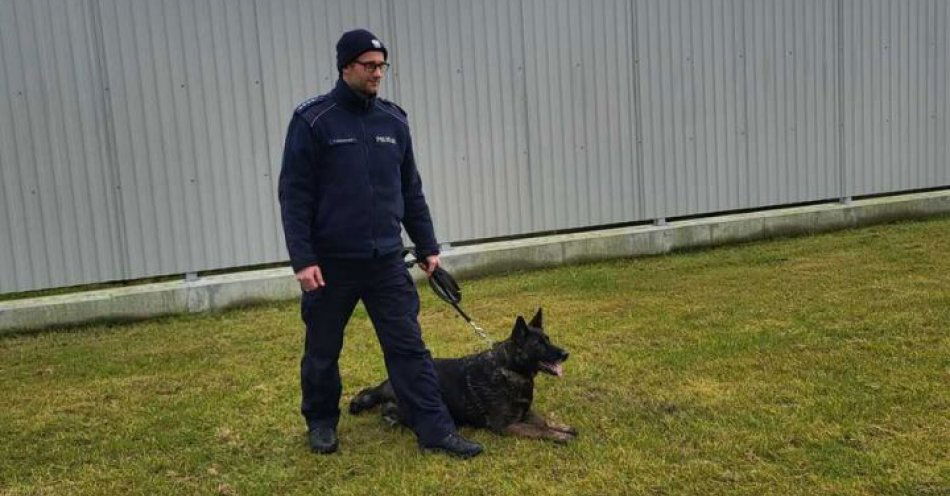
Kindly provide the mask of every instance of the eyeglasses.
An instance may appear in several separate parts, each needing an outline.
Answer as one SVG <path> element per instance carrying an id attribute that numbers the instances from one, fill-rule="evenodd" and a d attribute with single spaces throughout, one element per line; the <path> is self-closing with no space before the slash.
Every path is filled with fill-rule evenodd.
<path id="1" fill-rule="evenodd" d="M 374 73 L 378 69 L 380 69 L 382 73 L 386 73 L 391 65 L 387 62 L 380 63 L 368 62 L 354 61 L 354 63 L 361 65 L 364 69 L 370 73 Z"/>

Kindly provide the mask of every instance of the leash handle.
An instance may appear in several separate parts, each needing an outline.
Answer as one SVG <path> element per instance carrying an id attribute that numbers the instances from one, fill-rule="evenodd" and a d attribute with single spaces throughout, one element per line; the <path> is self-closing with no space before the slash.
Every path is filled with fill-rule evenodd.
<path id="1" fill-rule="evenodd" d="M 460 305 L 462 297 L 460 288 L 450 273 L 438 266 L 430 277 L 428 277 L 428 283 L 433 292 L 441 299 L 452 306 L 463 319 L 472 327 L 476 334 L 491 346 L 493 343 L 485 331 L 476 324 L 464 311 Z M 416 256 L 404 261 L 406 268 L 410 268 L 418 262 Z M 403 259 L 411 253 L 409 249 L 404 249 L 403 254 Z"/>

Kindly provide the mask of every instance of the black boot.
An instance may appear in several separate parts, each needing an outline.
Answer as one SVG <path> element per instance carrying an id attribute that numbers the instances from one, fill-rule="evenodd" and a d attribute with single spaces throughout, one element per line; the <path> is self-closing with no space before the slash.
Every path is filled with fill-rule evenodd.
<path id="1" fill-rule="evenodd" d="M 434 444 L 420 446 L 424 452 L 440 452 L 463 459 L 470 458 L 478 455 L 483 451 L 483 447 L 478 443 L 470 441 L 464 438 L 457 433 L 453 433 L 448 435 L 440 441 Z"/>
<path id="2" fill-rule="evenodd" d="M 335 429 L 331 427 L 316 427 L 308 432 L 308 439 L 311 451 L 315 453 L 328 454 L 335 452 L 338 447 L 338 440 Z"/>

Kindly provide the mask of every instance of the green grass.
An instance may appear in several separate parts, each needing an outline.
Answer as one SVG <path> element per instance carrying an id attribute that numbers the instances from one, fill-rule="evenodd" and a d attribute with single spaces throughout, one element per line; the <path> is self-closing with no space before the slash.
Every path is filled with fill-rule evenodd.
<path id="1" fill-rule="evenodd" d="M 385 427 L 375 415 L 341 418 L 341 454 L 328 457 L 309 454 L 299 411 L 298 368 L 302 331 L 295 302 L 210 314 L 174 317 L 134 324 L 93 326 L 0 339 L 0 494 L 811 494 L 950 494 L 950 217 L 821 235 L 655 257 L 511 274 L 463 282 L 466 308 L 496 339 L 506 335 L 517 312 L 527 315 L 543 304 L 549 335 L 572 352 L 563 378 L 538 377 L 536 408 L 578 428 L 582 436 L 570 446 L 496 436 L 484 431 L 464 430 L 465 434 L 485 444 L 488 453 L 469 462 L 419 454 L 408 431 Z M 384 377 L 381 355 L 366 314 L 359 308 L 350 325 L 341 363 L 345 401 L 359 389 Z M 456 356 L 479 350 L 482 344 L 462 321 L 424 289 L 421 320 L 429 346 L 437 356 Z"/>

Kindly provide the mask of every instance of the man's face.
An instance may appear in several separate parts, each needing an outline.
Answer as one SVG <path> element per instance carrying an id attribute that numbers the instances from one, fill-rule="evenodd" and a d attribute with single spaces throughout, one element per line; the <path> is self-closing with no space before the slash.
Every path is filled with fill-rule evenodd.
<path id="1" fill-rule="evenodd" d="M 368 96 L 374 96 L 378 93 L 380 84 L 384 76 L 386 68 L 383 64 L 385 63 L 385 58 L 382 52 L 378 51 L 369 51 L 362 54 L 353 62 L 344 67 L 342 73 L 342 77 L 347 84 L 352 88 Z"/>

